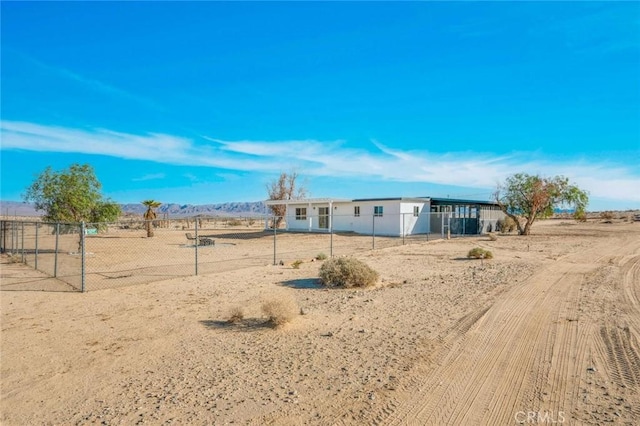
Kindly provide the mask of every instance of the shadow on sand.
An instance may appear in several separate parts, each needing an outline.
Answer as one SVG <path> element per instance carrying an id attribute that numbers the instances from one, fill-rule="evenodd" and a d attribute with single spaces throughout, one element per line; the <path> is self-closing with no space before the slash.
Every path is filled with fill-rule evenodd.
<path id="1" fill-rule="evenodd" d="M 257 331 L 266 328 L 273 328 L 270 322 L 269 322 L 263 318 L 248 318 L 232 322 L 224 320 L 200 320 L 199 322 L 204 326 L 211 329 L 219 329 L 233 331 L 241 331 L 248 332 Z"/>
<path id="2" fill-rule="evenodd" d="M 323 286 L 318 278 L 309 278 L 305 279 L 298 279 L 283 281 L 279 283 L 282 286 L 297 289 L 323 289 L 327 288 Z"/>

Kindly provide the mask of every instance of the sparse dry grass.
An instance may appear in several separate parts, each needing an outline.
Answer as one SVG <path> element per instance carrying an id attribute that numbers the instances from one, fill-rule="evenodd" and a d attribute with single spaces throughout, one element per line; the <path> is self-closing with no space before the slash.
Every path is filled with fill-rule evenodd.
<path id="1" fill-rule="evenodd" d="M 9 263 L 22 263 L 22 261 L 21 256 L 20 256 L 16 254 L 10 254 L 9 256 L 8 254 L 8 259 Z"/>
<path id="2" fill-rule="evenodd" d="M 227 321 L 230 323 L 237 323 L 243 320 L 244 318 L 244 311 L 242 307 L 238 306 L 230 308 L 229 317 Z"/>
<path id="3" fill-rule="evenodd" d="M 280 327 L 292 321 L 301 311 L 296 302 L 292 297 L 279 297 L 266 300 L 262 304 L 262 311 L 266 316 L 269 323 L 275 327 Z"/>

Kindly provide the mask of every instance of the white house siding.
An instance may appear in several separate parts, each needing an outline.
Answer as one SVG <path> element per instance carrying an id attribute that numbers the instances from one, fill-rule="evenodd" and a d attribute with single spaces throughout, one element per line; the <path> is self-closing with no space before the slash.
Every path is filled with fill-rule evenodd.
<path id="1" fill-rule="evenodd" d="M 357 200 L 347 203 L 339 203 L 334 210 L 333 226 L 335 231 L 349 231 L 364 234 L 371 234 L 391 236 L 402 236 L 404 224 L 405 235 L 412 233 L 421 233 L 428 232 L 429 227 L 428 218 L 428 202 L 418 203 L 406 203 L 398 199 L 383 200 Z M 425 216 L 413 217 L 413 206 L 418 206 Z M 383 208 L 382 216 L 374 216 L 376 206 Z M 354 207 L 359 207 L 359 216 L 355 216 Z"/>
<path id="2" fill-rule="evenodd" d="M 363 215 L 364 209 L 360 207 L 360 215 L 355 217 L 354 210 L 354 206 L 361 206 L 357 203 L 348 202 L 350 203 L 338 203 L 335 205 L 333 217 L 333 229 L 337 231 L 363 233 L 370 233 L 371 229 L 371 216 Z"/>
<path id="3" fill-rule="evenodd" d="M 391 199 L 389 200 L 368 200 L 347 202 L 343 201 L 330 202 L 310 202 L 292 203 L 288 205 L 286 217 L 287 229 L 293 231 L 308 231 L 319 232 L 328 231 L 332 225 L 334 231 L 351 232 L 363 234 L 372 234 L 390 236 L 402 236 L 404 226 L 404 235 L 423 233 L 428 233 L 430 229 L 429 222 L 429 202 L 405 202 L 399 199 Z M 320 217 L 319 213 L 321 208 L 329 208 L 328 228 L 320 228 Z M 306 220 L 296 219 L 296 208 L 306 208 Z M 382 216 L 374 216 L 375 206 L 381 206 L 383 210 Z M 413 207 L 418 207 L 421 213 L 417 218 L 413 216 Z M 359 216 L 355 215 L 355 207 L 359 207 Z"/>
<path id="4" fill-rule="evenodd" d="M 322 231 L 319 227 L 319 207 L 329 208 L 329 203 L 302 203 L 298 204 L 295 204 L 289 204 L 287 208 L 286 219 L 287 229 L 294 231 Z M 306 219 L 302 220 L 296 218 L 296 208 L 306 208 Z"/>
<path id="5" fill-rule="evenodd" d="M 494 206 L 484 205 L 473 211 L 478 213 L 467 213 L 472 211 L 469 206 L 475 206 L 479 204 L 470 201 L 468 206 L 465 200 L 452 200 L 452 205 L 443 205 L 449 200 L 439 199 L 437 204 L 432 207 L 434 200 L 426 198 L 396 198 L 394 199 L 371 199 L 361 200 L 327 199 L 293 200 L 287 202 L 286 229 L 293 231 L 318 232 L 328 232 L 332 229 L 337 232 L 353 232 L 361 234 L 387 236 L 397 236 L 444 232 L 443 223 L 451 221 L 451 233 L 457 232 L 453 224 L 457 224 L 461 219 L 457 210 L 464 208 L 464 221 L 467 228 L 460 232 L 472 234 L 489 232 L 495 229 L 495 222 L 505 215 Z M 306 219 L 296 219 L 296 211 L 300 208 L 306 208 Z M 383 207 L 383 216 L 374 216 L 375 206 Z M 325 209 L 327 215 L 324 221 L 325 226 L 321 227 L 321 209 Z M 419 215 L 414 217 L 414 208 L 418 209 Z M 355 215 L 355 207 L 359 207 L 359 215 Z"/>
<path id="6" fill-rule="evenodd" d="M 384 236 L 396 236 L 400 235 L 400 204 L 398 200 L 375 200 L 359 202 L 361 209 L 361 213 L 369 222 L 366 233 Z M 382 216 L 378 216 L 374 217 L 374 209 L 377 205 L 383 208 Z M 358 202 L 355 200 L 354 205 Z"/>
<path id="7" fill-rule="evenodd" d="M 400 221 L 400 230 L 404 229 L 404 235 L 425 234 L 430 232 L 430 220 L 429 222 L 430 209 L 429 202 L 401 202 L 400 207 L 401 214 Z M 417 207 L 419 211 L 418 216 L 414 216 L 414 208 Z"/>

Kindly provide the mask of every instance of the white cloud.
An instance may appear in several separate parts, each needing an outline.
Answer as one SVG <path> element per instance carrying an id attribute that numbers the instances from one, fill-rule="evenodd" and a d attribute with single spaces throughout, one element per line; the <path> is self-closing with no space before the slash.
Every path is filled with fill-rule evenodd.
<path id="1" fill-rule="evenodd" d="M 45 152 L 72 152 L 103 155 L 129 159 L 145 160 L 168 164 L 219 168 L 234 171 L 277 173 L 283 170 L 296 169 L 309 176 L 356 177 L 380 180 L 417 183 L 421 182 L 487 189 L 492 189 L 509 175 L 519 172 L 549 176 L 562 174 L 595 197 L 613 200 L 640 201 L 640 177 L 637 170 L 608 163 L 599 159 L 560 162 L 543 159 L 530 153 L 517 153 L 499 156 L 473 153 L 436 154 L 425 151 L 406 151 L 390 148 L 372 140 L 372 150 L 348 148 L 343 141 L 294 140 L 290 141 L 227 141 L 205 137 L 206 143 L 196 144 L 193 140 L 170 135 L 154 133 L 137 135 L 101 129 L 73 129 L 22 122 L 1 121 L 2 149 L 18 149 Z"/>
<path id="2" fill-rule="evenodd" d="M 163 173 L 157 173 L 153 174 L 148 174 L 141 177 L 132 179 L 134 181 L 143 181 L 156 180 L 163 179 L 167 176 Z"/>

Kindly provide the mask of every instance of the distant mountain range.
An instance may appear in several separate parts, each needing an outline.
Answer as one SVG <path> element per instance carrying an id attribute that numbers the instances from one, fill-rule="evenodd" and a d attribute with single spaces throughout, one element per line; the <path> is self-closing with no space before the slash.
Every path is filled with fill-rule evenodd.
<path id="1" fill-rule="evenodd" d="M 183 205 L 172 203 L 162 205 L 155 210 L 161 219 L 166 214 L 170 218 L 185 217 L 201 215 L 208 216 L 260 216 L 265 214 L 266 210 L 266 205 L 261 201 L 256 202 L 232 202 L 216 204 L 196 205 L 187 204 Z M 41 216 L 41 212 L 36 211 L 33 204 L 29 203 L 12 201 L 0 201 L 0 216 Z M 138 215 L 142 216 L 146 209 L 145 205 L 134 203 L 129 204 L 121 204 L 122 211 L 126 215 Z"/>

